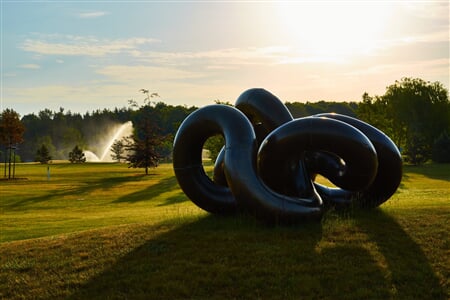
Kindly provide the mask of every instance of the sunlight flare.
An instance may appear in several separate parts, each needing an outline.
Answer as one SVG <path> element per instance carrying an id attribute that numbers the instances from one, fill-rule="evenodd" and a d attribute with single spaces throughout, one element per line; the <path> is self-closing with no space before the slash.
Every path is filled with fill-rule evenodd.
<path id="1" fill-rule="evenodd" d="M 377 47 L 377 43 L 382 39 L 382 35 L 389 25 L 389 17 L 391 13 L 391 8 L 384 4 L 370 3 L 343 3 L 338 4 L 327 2 L 319 2 L 319 4 L 284 3 L 278 3 L 276 9 L 280 23 L 280 30 L 289 44 L 296 48 L 299 53 L 309 57 L 315 61 L 329 61 L 342 62 L 355 55 L 370 55 Z"/>

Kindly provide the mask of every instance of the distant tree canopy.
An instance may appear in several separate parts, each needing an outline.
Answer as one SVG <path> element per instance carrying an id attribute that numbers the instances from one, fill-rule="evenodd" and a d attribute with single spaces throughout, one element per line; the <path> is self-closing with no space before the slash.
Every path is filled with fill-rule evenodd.
<path id="1" fill-rule="evenodd" d="M 99 140 L 103 139 L 106 132 L 115 124 L 122 124 L 128 121 L 132 121 L 134 125 L 142 112 L 142 110 L 132 107 L 110 110 L 105 109 L 92 112 L 88 112 L 82 115 L 78 113 L 73 113 L 62 108 L 57 112 L 46 109 L 41 111 L 37 114 L 30 114 L 26 115 L 21 119 L 26 129 L 23 136 L 25 141 L 20 148 L 19 151 L 23 161 L 34 161 L 36 157 L 36 152 L 44 143 L 49 150 L 51 156 L 55 159 L 68 159 L 68 153 L 72 150 L 75 145 L 98 153 L 102 150 L 96 148 Z M 160 102 L 152 106 L 146 105 L 152 111 L 158 115 L 157 124 L 161 130 L 161 134 L 173 138 L 180 124 L 186 116 L 196 109 L 196 107 L 176 106 L 170 106 L 164 103 Z M 167 142 L 161 151 L 166 153 L 161 156 L 170 156 L 171 149 L 167 150 Z"/>
<path id="2" fill-rule="evenodd" d="M 417 78 L 403 78 L 386 88 L 386 93 L 380 96 L 364 93 L 361 102 L 331 102 L 323 101 L 302 103 L 298 102 L 286 102 L 287 106 L 294 118 L 303 117 L 321 113 L 334 112 L 362 119 L 383 131 L 398 145 L 406 159 L 412 163 L 420 163 L 435 157 L 441 156 L 440 147 L 445 147 L 447 137 L 450 132 L 450 114 L 448 92 L 440 82 L 431 83 Z M 23 161 L 35 161 L 37 152 L 44 144 L 53 159 L 68 159 L 68 153 L 77 145 L 82 149 L 87 149 L 97 153 L 103 152 L 95 147 L 113 125 L 122 124 L 131 120 L 136 130 L 130 140 L 135 142 L 134 147 L 142 147 L 138 144 L 143 140 L 142 127 L 137 133 L 136 128 L 141 127 L 145 115 L 151 116 L 153 124 L 148 126 L 158 131 L 159 142 L 152 145 L 155 159 L 160 160 L 170 160 L 173 140 L 180 124 L 197 107 L 175 106 L 153 101 L 160 96 L 145 89 L 139 91 L 145 95 L 144 104 L 140 106 L 133 100 L 129 100 L 129 107 L 98 110 L 82 114 L 66 111 L 62 108 L 55 112 L 45 109 L 36 114 L 27 114 L 20 120 L 25 129 L 22 135 L 24 141 L 16 151 Z M 204 147 L 210 150 L 213 159 L 221 148 L 224 138 L 217 136 L 207 141 Z M 8 143 L 4 136 L 4 129 L 0 129 L 0 144 L 6 148 Z M 231 105 L 231 102 L 215 100 L 216 103 Z M 138 162 L 132 162 L 138 166 Z"/>
<path id="3" fill-rule="evenodd" d="M 362 103 L 358 106 L 358 117 L 370 123 L 386 133 L 402 150 L 406 160 L 414 164 L 419 164 L 424 162 L 432 157 L 433 145 L 438 137 L 445 132 L 450 132 L 450 105 L 448 91 L 440 82 L 427 82 L 418 78 L 404 78 L 400 81 L 397 81 L 393 84 L 387 87 L 386 92 L 383 96 L 370 97 L 367 93 L 364 94 Z"/>
<path id="4" fill-rule="evenodd" d="M 304 103 L 296 102 L 289 102 L 285 103 L 285 104 L 291 113 L 294 118 L 299 118 L 313 115 L 323 113 L 328 113 L 332 112 L 340 114 L 347 115 L 352 117 L 356 117 L 356 111 L 358 107 L 358 103 L 354 102 L 333 102 L 319 101 L 317 102 L 308 102 Z"/>

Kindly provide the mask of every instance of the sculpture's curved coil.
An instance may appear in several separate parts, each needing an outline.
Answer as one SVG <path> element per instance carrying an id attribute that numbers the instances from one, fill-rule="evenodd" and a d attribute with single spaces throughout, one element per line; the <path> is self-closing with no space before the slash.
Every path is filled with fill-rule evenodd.
<path id="1" fill-rule="evenodd" d="M 293 222 L 309 218 L 317 219 L 321 217 L 325 206 L 345 206 L 356 204 L 365 207 L 376 207 L 389 199 L 399 186 L 402 175 L 402 167 L 401 156 L 393 142 L 383 133 L 374 127 L 357 119 L 337 114 L 323 114 L 294 120 L 284 104 L 275 96 L 263 89 L 251 89 L 244 92 L 238 99 L 234 107 L 223 105 L 211 105 L 196 110 L 183 121 L 175 137 L 173 151 L 173 166 L 180 187 L 195 204 L 211 213 L 228 214 L 241 210 L 246 210 L 269 222 Z M 217 134 L 222 134 L 226 142 L 215 163 L 213 181 L 206 175 L 202 163 L 202 149 L 206 139 Z M 339 188 L 332 188 L 313 182 L 317 174 L 321 174 Z"/>

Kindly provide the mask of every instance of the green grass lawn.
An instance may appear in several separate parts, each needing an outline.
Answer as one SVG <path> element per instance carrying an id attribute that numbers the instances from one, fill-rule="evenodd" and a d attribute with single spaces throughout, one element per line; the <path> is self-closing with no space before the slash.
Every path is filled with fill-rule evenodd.
<path id="1" fill-rule="evenodd" d="M 18 164 L 15 176 L 27 179 L 0 182 L 0 299 L 58 298 L 81 299 L 306 299 L 448 299 L 450 286 L 450 165 L 406 166 L 403 181 L 397 193 L 378 209 L 370 211 L 327 212 L 321 222 L 300 224 L 292 227 L 268 227 L 248 216 L 218 217 L 204 212 L 189 201 L 179 189 L 170 164 L 164 164 L 151 171 L 151 176 L 144 176 L 141 169 L 129 169 L 123 164 L 88 164 L 74 165 L 61 163 L 50 165 L 50 178 L 47 177 L 47 166 L 35 164 Z"/>

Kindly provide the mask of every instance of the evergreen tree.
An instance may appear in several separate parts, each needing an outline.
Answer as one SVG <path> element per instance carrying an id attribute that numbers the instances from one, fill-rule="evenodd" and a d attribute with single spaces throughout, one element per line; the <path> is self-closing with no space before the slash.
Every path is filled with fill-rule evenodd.
<path id="1" fill-rule="evenodd" d="M 40 148 L 37 151 L 35 160 L 41 163 L 42 164 L 46 164 L 52 159 L 49 152 L 48 148 L 44 145 L 46 144 L 42 144 Z"/>
<path id="2" fill-rule="evenodd" d="M 78 147 L 78 145 L 77 144 L 69 154 L 69 161 L 72 163 L 82 163 L 86 162 L 86 158 L 84 153 L 83 153 L 82 149 Z"/>
<path id="3" fill-rule="evenodd" d="M 126 159 L 125 152 L 125 144 L 124 140 L 115 140 L 111 147 L 111 153 L 112 151 L 111 158 L 114 160 L 120 163 L 122 161 L 120 160 Z"/>

